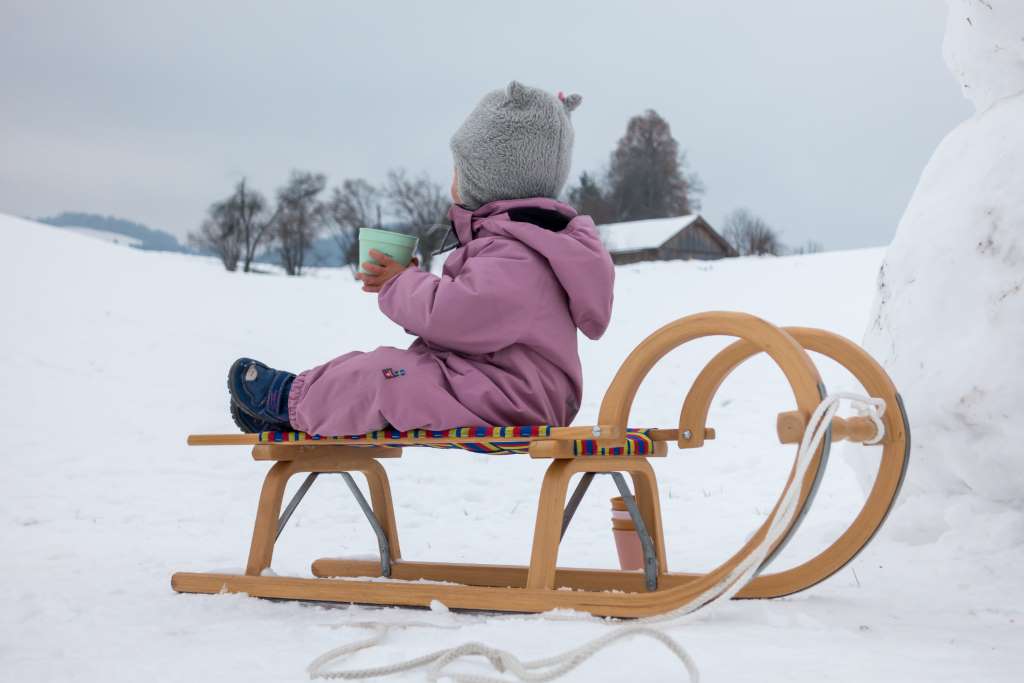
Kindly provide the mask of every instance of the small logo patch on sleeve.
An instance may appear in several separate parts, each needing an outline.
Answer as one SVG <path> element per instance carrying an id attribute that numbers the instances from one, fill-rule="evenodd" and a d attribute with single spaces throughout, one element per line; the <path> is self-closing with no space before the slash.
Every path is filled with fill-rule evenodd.
<path id="1" fill-rule="evenodd" d="M 391 379 L 403 376 L 407 373 L 405 369 L 384 368 L 382 372 L 386 380 L 387 379 Z"/>

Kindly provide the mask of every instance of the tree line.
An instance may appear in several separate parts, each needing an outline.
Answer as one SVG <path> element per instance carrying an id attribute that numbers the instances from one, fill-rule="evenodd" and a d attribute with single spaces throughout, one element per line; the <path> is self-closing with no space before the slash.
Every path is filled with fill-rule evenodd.
<path id="1" fill-rule="evenodd" d="M 761 218 L 744 207 L 734 210 L 725 216 L 723 225 L 722 236 L 736 251 L 740 256 L 759 255 L 812 254 L 823 251 L 822 245 L 811 239 L 799 246 L 791 247 L 782 242 L 781 233 Z"/>
<path id="2" fill-rule="evenodd" d="M 670 124 L 654 110 L 647 110 L 629 120 L 624 134 L 611 153 L 607 170 L 600 172 L 585 171 L 568 191 L 568 200 L 579 212 L 591 215 L 598 225 L 619 222 L 679 216 L 694 213 L 701 208 L 700 195 L 704 193 L 704 184 L 696 173 L 688 171 L 686 153 L 672 134 Z M 822 250 L 821 245 L 811 240 L 797 248 L 789 248 L 781 241 L 781 232 L 744 207 L 727 214 L 721 235 L 742 255 L 778 255 L 786 253 L 814 253 Z"/>
<path id="3" fill-rule="evenodd" d="M 250 272 L 256 259 L 262 254 L 272 254 L 288 276 L 302 275 L 315 239 L 326 233 L 332 237 L 349 268 L 354 272 L 358 269 L 358 230 L 362 227 L 381 227 L 382 212 L 395 219 L 396 225 L 389 228 L 415 235 L 419 240 L 420 264 L 430 269 L 432 255 L 445 233 L 444 219 L 450 200 L 444 188 L 425 174 L 414 176 L 399 168 L 388 172 L 384 184 L 377 186 L 363 179 L 347 179 L 329 191 L 325 174 L 294 170 L 285 184 L 277 190 L 272 203 L 261 193 L 249 187 L 245 177 L 238 182 L 229 196 L 211 204 L 199 229 L 188 236 L 190 245 L 214 253 L 228 270 Z"/>
<path id="4" fill-rule="evenodd" d="M 228 270 L 251 271 L 255 259 L 262 253 L 273 254 L 287 275 L 301 275 L 314 241 L 324 233 L 330 234 L 351 270 L 358 270 L 358 229 L 381 225 L 382 211 L 396 222 L 388 227 L 418 236 L 420 265 L 429 270 L 433 254 L 446 232 L 445 214 L 450 202 L 447 190 L 424 173 L 414 177 L 400 168 L 389 171 L 383 184 L 375 185 L 363 179 L 347 179 L 327 192 L 327 178 L 321 173 L 294 170 L 286 183 L 276 191 L 273 203 L 240 179 L 231 195 L 211 205 L 198 231 L 189 235 L 190 244 L 216 254 Z M 586 171 L 566 191 L 567 202 L 600 224 L 686 215 L 700 210 L 704 185 L 697 174 L 688 170 L 687 155 L 672 133 L 669 123 L 654 110 L 648 110 L 629 119 L 625 133 L 618 141 L 603 172 Z M 741 255 L 770 255 L 821 252 L 821 245 L 812 241 L 793 249 L 781 241 L 781 232 L 743 207 L 726 215 L 721 234 Z"/>

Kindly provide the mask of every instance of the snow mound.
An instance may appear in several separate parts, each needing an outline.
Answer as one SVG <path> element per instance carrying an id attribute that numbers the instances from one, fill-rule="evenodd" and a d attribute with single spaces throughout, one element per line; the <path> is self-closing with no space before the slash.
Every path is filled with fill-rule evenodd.
<path id="1" fill-rule="evenodd" d="M 1020 382 L 1024 363 L 1024 133 L 1024 93 L 1024 69 L 1024 2 L 951 0 L 945 51 L 951 70 L 958 75 L 979 112 L 945 137 L 926 167 L 889 248 L 878 283 L 877 297 L 865 344 L 893 376 L 905 399 L 914 439 L 912 464 L 907 483 L 907 491 L 946 494 L 972 491 L 994 502 L 1024 500 L 1024 383 Z"/>
<path id="2" fill-rule="evenodd" d="M 978 112 L 983 112 L 1000 99 L 1024 92 L 1024 3 L 1019 0 L 948 0 L 949 12 L 943 50 L 948 67 L 962 87 L 965 97 L 973 103 Z"/>

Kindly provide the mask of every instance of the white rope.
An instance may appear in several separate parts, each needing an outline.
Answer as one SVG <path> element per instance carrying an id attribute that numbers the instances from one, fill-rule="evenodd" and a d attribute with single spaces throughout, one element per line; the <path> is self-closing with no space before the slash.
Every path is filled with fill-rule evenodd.
<path id="1" fill-rule="evenodd" d="M 427 627 L 446 628 L 432 624 L 388 624 L 368 622 L 350 625 L 373 629 L 375 633 L 369 638 L 340 646 L 320 655 L 306 667 L 311 679 L 340 680 L 356 680 L 385 676 L 412 670 L 432 664 L 427 672 L 427 681 L 437 681 L 441 678 L 447 678 L 458 683 L 506 683 L 507 679 L 475 674 L 443 671 L 448 664 L 468 656 L 486 657 L 496 672 L 513 674 L 518 680 L 536 683 L 553 680 L 574 669 L 606 646 L 618 640 L 635 636 L 645 636 L 659 641 L 681 661 L 693 680 L 699 680 L 699 672 L 693 659 L 675 640 L 662 631 L 648 627 L 631 625 L 617 629 L 585 645 L 549 658 L 524 662 L 511 652 L 476 642 L 469 642 L 453 648 L 447 648 L 389 665 L 342 671 L 324 671 L 325 665 L 344 656 L 382 644 L 392 628 Z"/>
<path id="2" fill-rule="evenodd" d="M 700 676 L 696 663 L 683 646 L 663 631 L 648 625 L 658 625 L 664 629 L 691 621 L 697 610 L 709 608 L 731 599 L 758 573 L 772 549 L 790 526 L 798 510 L 803 480 L 842 400 L 849 400 L 876 425 L 876 436 L 868 445 L 878 443 L 886 433 L 881 417 L 886 409 L 885 400 L 844 392 L 827 396 L 814 410 L 806 427 L 796 455 L 793 475 L 783 492 L 775 513 L 762 541 L 720 581 L 672 612 L 642 619 L 613 630 L 578 647 L 543 659 L 524 662 L 511 652 L 474 642 L 444 649 L 389 665 L 341 671 L 325 669 L 327 665 L 343 657 L 380 645 L 393 628 L 421 627 L 452 628 L 428 623 L 398 624 L 378 622 L 362 622 L 347 625 L 373 629 L 375 633 L 370 638 L 339 646 L 315 658 L 306 669 L 311 679 L 357 680 L 389 675 L 429 666 L 426 672 L 428 682 L 446 678 L 458 683 L 506 683 L 510 679 L 444 670 L 452 663 L 469 656 L 485 657 L 496 672 L 510 674 L 520 682 L 537 683 L 555 680 L 618 640 L 639 636 L 649 637 L 661 643 L 680 660 L 693 683 L 698 683 Z M 552 619 L 554 615 L 541 615 L 540 619 Z"/>
<path id="3" fill-rule="evenodd" d="M 885 435 L 885 426 L 881 419 L 884 414 L 886 407 L 886 403 L 884 399 L 871 397 L 861 397 L 851 394 L 839 394 L 842 396 L 849 398 L 854 408 L 859 415 L 868 417 L 874 425 L 876 430 L 875 435 L 871 440 L 864 441 L 862 445 L 876 445 L 880 443 Z"/>

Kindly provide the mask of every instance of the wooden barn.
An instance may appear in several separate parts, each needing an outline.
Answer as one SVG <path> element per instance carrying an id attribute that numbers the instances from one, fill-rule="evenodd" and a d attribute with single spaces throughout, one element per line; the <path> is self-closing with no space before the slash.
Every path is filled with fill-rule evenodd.
<path id="1" fill-rule="evenodd" d="M 599 232 L 615 263 L 626 264 L 645 261 L 681 259 L 710 260 L 738 256 L 736 250 L 697 213 L 683 216 L 613 223 L 599 226 Z"/>

